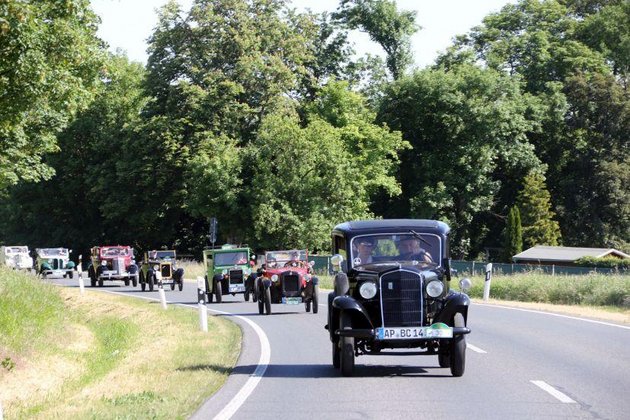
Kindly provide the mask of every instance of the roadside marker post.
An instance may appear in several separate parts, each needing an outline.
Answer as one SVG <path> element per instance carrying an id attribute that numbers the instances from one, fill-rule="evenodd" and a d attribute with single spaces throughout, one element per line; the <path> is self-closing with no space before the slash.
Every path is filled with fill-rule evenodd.
<path id="1" fill-rule="evenodd" d="M 159 294 L 162 307 L 165 311 L 167 309 L 167 305 L 165 293 L 163 286 L 162 275 L 162 273 L 158 271 L 155 274 L 156 278 L 158 281 L 158 292 Z"/>
<path id="2" fill-rule="evenodd" d="M 79 255 L 78 259 L 77 268 L 78 280 L 79 278 L 80 294 L 83 295 L 84 293 L 84 282 L 82 274 L 83 273 L 82 266 L 82 255 Z"/>
<path id="3" fill-rule="evenodd" d="M 205 282 L 204 278 L 198 275 L 197 281 L 199 317 L 200 321 L 200 329 L 204 332 L 208 332 L 207 311 L 206 303 Z"/>
<path id="4" fill-rule="evenodd" d="M 485 267 L 485 280 L 484 285 L 483 300 L 486 301 L 489 299 L 491 280 L 492 267 L 492 263 L 488 263 Z"/>

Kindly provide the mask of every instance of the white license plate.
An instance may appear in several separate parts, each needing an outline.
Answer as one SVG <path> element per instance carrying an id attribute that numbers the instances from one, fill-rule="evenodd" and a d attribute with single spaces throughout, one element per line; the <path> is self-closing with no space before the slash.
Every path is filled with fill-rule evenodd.
<path id="1" fill-rule="evenodd" d="M 298 304 L 302 303 L 302 299 L 299 297 L 284 297 L 286 298 L 282 298 L 282 303 L 287 304 Z"/>
<path id="2" fill-rule="evenodd" d="M 239 292 L 244 292 L 245 290 L 245 286 L 243 285 L 230 285 L 229 287 L 229 291 L 230 293 Z"/>
<path id="3" fill-rule="evenodd" d="M 444 338 L 453 338 L 453 329 L 443 324 L 434 324 L 433 326 L 427 327 L 408 327 L 404 328 L 400 327 L 380 328 L 376 328 L 376 339 L 381 340 L 413 339 Z"/>

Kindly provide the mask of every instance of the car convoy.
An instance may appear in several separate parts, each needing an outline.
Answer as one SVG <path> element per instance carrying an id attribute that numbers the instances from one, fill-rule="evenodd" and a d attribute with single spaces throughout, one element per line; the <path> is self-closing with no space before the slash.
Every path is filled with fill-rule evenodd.
<path id="1" fill-rule="evenodd" d="M 450 266 L 448 237 L 450 230 L 445 223 L 433 220 L 392 219 L 386 220 L 352 221 L 339 224 L 332 231 L 332 264 L 334 276 L 333 289 L 328 295 L 328 311 L 326 328 L 331 344 L 332 366 L 346 376 L 353 376 L 356 356 L 390 354 L 392 349 L 405 349 L 407 354 L 437 355 L 440 368 L 449 368 L 452 375 L 458 377 L 464 374 L 470 300 L 465 291 L 470 288 L 470 279 L 459 280 L 460 292 L 450 289 L 453 271 Z M 257 258 L 252 249 L 246 246 L 224 245 L 203 250 L 207 302 L 222 303 L 224 296 L 242 294 L 246 303 L 251 298 L 257 305 L 259 314 L 271 315 L 271 304 L 304 305 L 305 312 L 319 313 L 319 282 L 313 271 L 314 262 L 308 260 L 308 251 L 304 249 L 268 251 L 259 257 L 258 269 L 254 270 Z M 120 280 L 126 285 L 140 286 L 143 291 L 170 285 L 171 290 L 183 290 L 184 270 L 177 267 L 175 250 L 147 250 L 139 267 L 134 260 L 134 248 L 127 245 L 93 246 L 87 271 L 92 287 L 102 287 L 105 281 Z M 57 276 L 73 278 L 75 267 L 66 248 L 36 248 L 35 272 L 45 278 Z M 3 246 L 0 250 L 0 263 L 17 270 L 33 270 L 33 261 L 26 246 Z"/>

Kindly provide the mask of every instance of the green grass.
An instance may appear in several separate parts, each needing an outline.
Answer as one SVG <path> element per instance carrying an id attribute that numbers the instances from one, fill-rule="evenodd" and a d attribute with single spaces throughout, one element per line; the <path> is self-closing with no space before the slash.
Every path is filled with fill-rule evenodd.
<path id="1" fill-rule="evenodd" d="M 206 274 L 206 269 L 203 262 L 199 262 L 192 260 L 177 260 L 177 266 L 184 269 L 184 277 L 187 279 L 191 279 L 195 280 L 199 276 L 204 277 Z"/>
<path id="2" fill-rule="evenodd" d="M 186 418 L 225 382 L 240 353 L 240 328 L 220 317 L 209 317 L 209 334 L 199 331 L 197 311 L 171 306 L 165 311 L 156 303 L 92 292 L 88 289 L 84 296 L 78 290 L 53 287 L 32 276 L 0 269 L 0 344 L 0 359 L 10 358 L 0 365 L 0 392 L 9 385 L 20 384 L 12 399 L 2 401 L 5 415 L 9 418 Z M 55 381 L 59 382 L 45 391 L 38 390 L 40 383 Z M 27 314 L 25 319 L 16 320 L 15 313 Z M 60 372 L 70 372 L 67 376 L 55 377 Z M 54 365 L 64 367 L 55 372 Z"/>

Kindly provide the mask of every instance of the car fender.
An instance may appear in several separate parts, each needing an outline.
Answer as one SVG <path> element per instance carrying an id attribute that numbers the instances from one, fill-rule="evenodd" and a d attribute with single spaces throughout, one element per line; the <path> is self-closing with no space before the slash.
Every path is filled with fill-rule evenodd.
<path id="1" fill-rule="evenodd" d="M 329 306 L 333 309 L 332 317 L 330 321 L 333 327 L 329 329 L 333 335 L 338 328 L 339 320 L 339 313 L 343 311 L 344 312 L 349 313 L 351 318 L 353 327 L 358 328 L 374 328 L 373 324 L 366 310 L 360 302 L 359 302 L 351 296 L 344 295 L 340 296 L 335 296 Z"/>
<path id="2" fill-rule="evenodd" d="M 466 294 L 458 292 L 452 292 L 446 296 L 444 305 L 441 311 L 436 316 L 434 322 L 442 322 L 452 326 L 453 317 L 457 312 L 462 313 L 467 324 L 467 318 L 468 308 L 470 304 L 470 298 Z"/>

